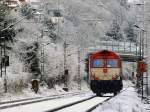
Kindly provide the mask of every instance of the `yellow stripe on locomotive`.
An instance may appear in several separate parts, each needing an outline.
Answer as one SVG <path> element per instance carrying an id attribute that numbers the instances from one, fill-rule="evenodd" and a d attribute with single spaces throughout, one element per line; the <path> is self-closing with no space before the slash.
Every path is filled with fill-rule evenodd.
<path id="1" fill-rule="evenodd" d="M 120 74 L 120 68 L 111 68 L 107 69 L 107 73 L 105 73 L 103 72 L 103 68 L 91 68 L 91 80 L 95 80 L 93 79 L 98 80 L 120 80 L 120 76 L 121 72 Z"/>

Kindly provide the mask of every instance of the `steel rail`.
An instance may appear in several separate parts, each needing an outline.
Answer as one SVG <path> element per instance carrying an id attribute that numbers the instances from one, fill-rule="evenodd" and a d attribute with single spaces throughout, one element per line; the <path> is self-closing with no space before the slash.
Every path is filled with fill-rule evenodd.
<path id="1" fill-rule="evenodd" d="M 3 109 L 14 107 L 16 107 L 22 105 L 28 105 L 29 104 L 41 102 L 50 100 L 57 99 L 65 97 L 76 96 L 77 95 L 84 94 L 87 92 L 76 92 L 72 93 L 58 95 L 54 95 L 45 97 L 41 97 L 37 98 L 39 97 L 28 99 L 30 98 L 26 99 L 12 101 L 8 102 L 10 101 L 6 102 L 3 103 L 5 104 L 9 104 L 7 105 L 2 106 L 3 104 L 2 103 L 4 102 L 1 102 L 0 106 L 0 110 Z M 20 101 L 25 101 L 23 102 L 22 102 Z M 24 102 L 26 101 L 28 102 Z"/>
<path id="2" fill-rule="evenodd" d="M 91 112 L 98 107 L 98 106 L 103 104 L 111 99 L 113 97 L 111 97 L 107 99 L 100 103 L 99 103 L 96 105 L 87 110 L 86 112 Z"/>
<path id="3" fill-rule="evenodd" d="M 32 98 L 20 99 L 17 100 L 7 101 L 0 102 L 0 105 L 12 103 L 14 103 L 18 102 L 31 100 L 43 98 L 41 97 L 36 97 Z"/>
<path id="4" fill-rule="evenodd" d="M 115 96 L 113 97 L 111 97 L 107 99 L 102 102 L 101 102 L 87 110 L 86 112 L 91 112 L 99 106 L 104 104 L 104 103 L 117 96 L 128 89 L 128 88 L 132 86 L 127 86 L 129 87 L 124 88 L 124 90 L 123 90 Z"/>
<path id="5" fill-rule="evenodd" d="M 69 104 L 64 105 L 59 107 L 57 107 L 53 109 L 46 111 L 44 112 L 53 112 L 64 109 L 65 108 L 78 104 L 86 101 L 92 99 L 96 97 L 96 95 L 92 96 L 88 98 L 77 101 L 73 102 Z"/>

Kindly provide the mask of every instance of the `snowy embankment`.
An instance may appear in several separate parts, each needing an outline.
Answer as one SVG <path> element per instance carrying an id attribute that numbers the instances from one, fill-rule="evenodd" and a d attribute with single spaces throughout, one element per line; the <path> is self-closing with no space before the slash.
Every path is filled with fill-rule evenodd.
<path id="1" fill-rule="evenodd" d="M 126 91 L 123 92 L 117 96 L 113 98 L 107 102 L 103 104 L 104 105 L 98 107 L 98 108 L 93 111 L 94 112 L 149 112 L 149 110 L 146 110 L 145 105 L 142 103 L 141 98 L 139 98 L 135 88 L 131 86 L 131 83 L 129 82 L 124 82 L 124 83 L 126 87 L 129 86 Z"/>
<path id="2" fill-rule="evenodd" d="M 62 91 L 62 88 L 56 85 L 55 88 L 49 89 L 45 86 L 42 87 L 41 85 L 37 94 L 33 93 L 35 92 L 31 90 L 31 86 L 29 83 L 28 88 L 24 88 L 22 91 L 18 92 L 13 92 L 15 93 L 11 92 L 7 93 L 2 95 L 2 97 L 0 97 L 0 102 L 8 101 L 12 101 L 17 100 L 30 98 L 41 97 L 43 97 L 55 95 L 65 94 L 66 93 L 63 89 Z"/>
<path id="3" fill-rule="evenodd" d="M 22 91 L 18 92 L 10 92 L 5 94 L 1 94 L 0 101 L 1 102 L 7 101 L 11 101 L 23 99 L 32 98 L 41 97 L 45 97 L 54 95 L 58 95 L 72 93 L 80 91 L 80 92 L 84 91 L 88 91 L 90 89 L 86 86 L 88 85 L 84 83 L 82 83 L 82 87 L 81 89 L 83 90 L 78 90 L 76 86 L 75 87 L 71 86 L 73 87 L 68 91 L 70 92 L 67 92 L 62 89 L 63 87 L 56 85 L 55 84 L 54 88 L 49 89 L 48 86 L 44 85 L 46 86 L 41 86 L 40 85 L 39 90 L 37 94 L 34 93 L 34 91 L 32 91 L 31 86 L 31 84 L 28 84 L 28 87 L 23 89 Z"/>

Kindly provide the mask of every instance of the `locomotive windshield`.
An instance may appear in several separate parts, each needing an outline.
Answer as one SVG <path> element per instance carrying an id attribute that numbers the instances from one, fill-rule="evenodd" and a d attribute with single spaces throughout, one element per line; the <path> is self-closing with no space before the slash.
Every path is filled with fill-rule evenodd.
<path id="1" fill-rule="evenodd" d="M 102 59 L 95 59 L 93 62 L 93 67 L 95 68 L 104 67 L 104 60 Z"/>
<path id="2" fill-rule="evenodd" d="M 118 67 L 118 60 L 116 59 L 108 59 L 107 62 L 107 67 L 113 68 Z"/>

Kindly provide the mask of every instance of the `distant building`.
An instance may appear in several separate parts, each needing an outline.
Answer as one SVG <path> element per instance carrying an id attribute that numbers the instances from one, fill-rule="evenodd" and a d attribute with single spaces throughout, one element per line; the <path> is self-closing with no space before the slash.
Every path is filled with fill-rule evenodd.
<path id="1" fill-rule="evenodd" d="M 47 19 L 52 21 L 52 23 L 57 24 L 59 22 L 64 22 L 64 19 L 62 15 L 61 10 L 47 10 Z"/>
<path id="2" fill-rule="evenodd" d="M 25 0 L 17 0 L 19 1 L 19 5 L 23 6 L 27 4 L 27 1 Z"/>
<path id="3" fill-rule="evenodd" d="M 120 0 L 120 5 L 126 8 L 129 8 L 129 5 L 128 0 Z"/>
<path id="4" fill-rule="evenodd" d="M 129 1 L 125 0 L 120 0 L 121 5 L 127 5 L 127 2 Z"/>
<path id="5" fill-rule="evenodd" d="M 62 23 L 64 22 L 64 18 L 63 15 L 62 10 L 57 3 L 56 5 L 55 2 L 48 2 L 50 3 L 46 3 L 44 7 L 45 13 L 46 15 L 46 19 L 51 21 L 53 24 Z"/>
<path id="6" fill-rule="evenodd" d="M 39 2 L 30 2 L 31 7 L 32 5 L 33 10 L 42 10 L 41 4 L 43 3 Z"/>
<path id="7" fill-rule="evenodd" d="M 16 0 L 6 0 L 6 2 L 7 6 L 11 9 L 16 8 L 18 5 L 18 1 Z"/>

